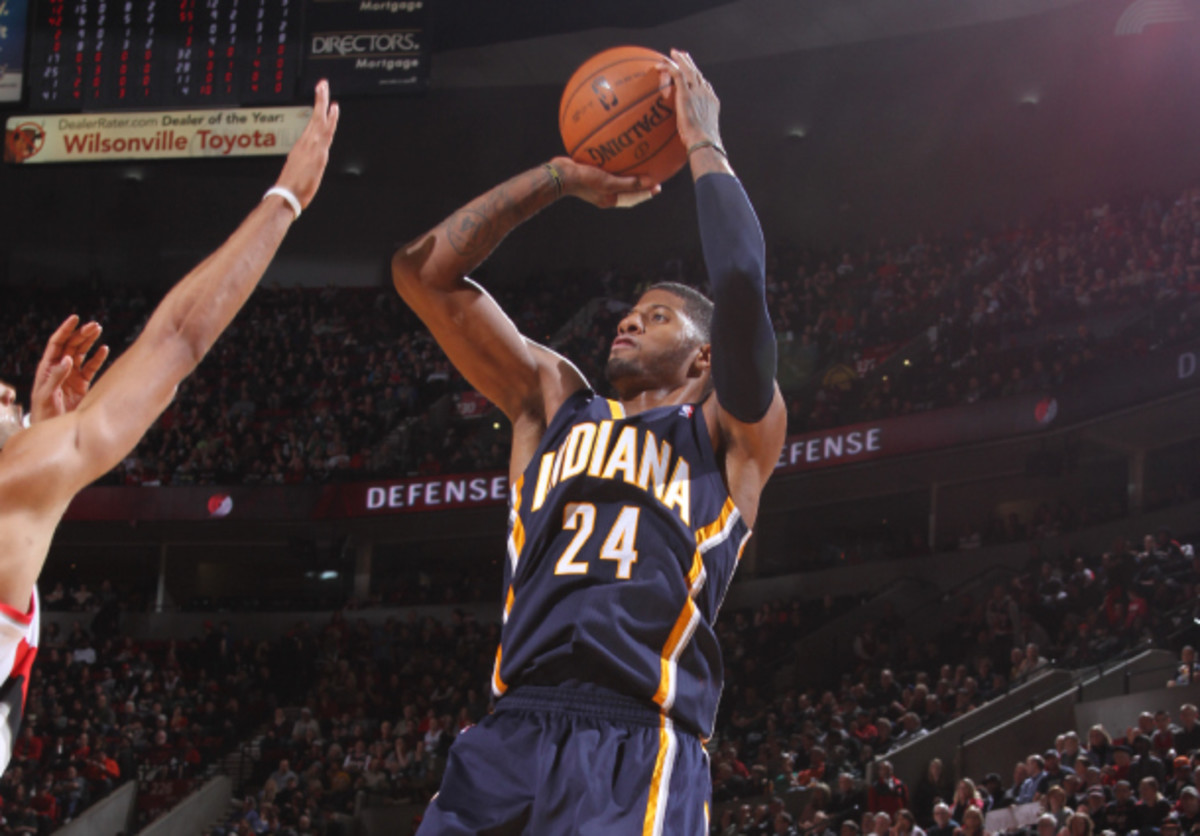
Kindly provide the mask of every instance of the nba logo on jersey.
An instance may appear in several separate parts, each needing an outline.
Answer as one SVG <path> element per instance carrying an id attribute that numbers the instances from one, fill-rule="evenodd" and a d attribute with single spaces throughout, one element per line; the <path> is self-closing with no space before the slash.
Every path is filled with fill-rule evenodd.
<path id="1" fill-rule="evenodd" d="M 686 418 L 691 418 L 693 413 L 693 406 L 689 404 L 680 407 L 679 414 Z"/>

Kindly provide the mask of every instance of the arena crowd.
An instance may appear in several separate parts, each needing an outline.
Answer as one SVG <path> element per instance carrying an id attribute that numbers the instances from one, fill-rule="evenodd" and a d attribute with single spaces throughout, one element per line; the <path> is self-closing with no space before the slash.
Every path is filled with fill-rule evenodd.
<path id="1" fill-rule="evenodd" d="M 1200 286 L 1200 190 L 1188 190 L 1170 199 L 1153 196 L 1116 201 L 1079 212 L 1049 212 L 1036 223 L 870 246 L 854 252 L 772 247 L 767 297 L 782 348 L 781 375 L 789 403 L 789 431 L 802 432 L 1035 391 L 1052 391 L 1085 379 L 1103 360 L 1142 355 L 1196 338 L 1186 307 Z M 508 430 L 497 413 L 465 383 L 392 289 L 261 288 L 150 434 L 106 481 L 111 484 L 145 485 L 317 483 L 368 476 L 479 471 L 503 466 Z M 506 277 L 492 289 L 524 333 L 553 345 L 579 364 L 587 378 L 603 389 L 603 365 L 619 314 L 641 288 L 661 279 L 698 283 L 703 267 L 696 259 L 673 261 L 641 270 Z M 70 311 L 101 321 L 114 349 L 127 345 L 145 321 L 151 301 L 142 288 L 72 293 L 69 301 L 52 289 L 13 288 L 11 308 L 25 312 L 0 338 L 10 378 L 26 383 L 53 327 Z M 1134 310 L 1146 315 L 1100 338 L 1086 324 L 1105 314 Z M 912 360 L 885 373 L 869 369 L 900 353 Z"/>

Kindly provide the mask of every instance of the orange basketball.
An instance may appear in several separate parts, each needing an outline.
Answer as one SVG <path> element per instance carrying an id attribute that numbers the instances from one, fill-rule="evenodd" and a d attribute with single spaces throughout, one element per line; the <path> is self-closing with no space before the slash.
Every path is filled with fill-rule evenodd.
<path id="1" fill-rule="evenodd" d="M 653 184 L 661 183 L 679 171 L 687 160 L 686 149 L 678 138 L 673 102 L 666 101 L 665 94 L 670 84 L 655 67 L 666 57 L 647 48 L 626 46 L 609 49 L 593 56 L 574 73 L 567 84 L 560 104 L 559 127 L 568 155 L 579 162 L 599 167 L 613 174 L 645 176 Z"/>

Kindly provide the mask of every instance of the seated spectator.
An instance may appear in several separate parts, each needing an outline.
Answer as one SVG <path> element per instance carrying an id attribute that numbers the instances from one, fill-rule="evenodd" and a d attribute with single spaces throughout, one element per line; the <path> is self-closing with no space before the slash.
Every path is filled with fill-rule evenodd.
<path id="1" fill-rule="evenodd" d="M 889 761 L 883 760 L 876 764 L 876 780 L 871 784 L 868 794 L 868 810 L 875 813 L 886 813 L 890 815 L 902 809 L 907 808 L 909 800 L 907 788 L 904 783 L 894 776 L 892 765 Z"/>
<path id="2" fill-rule="evenodd" d="M 1182 789 L 1180 793 L 1177 812 L 1181 830 L 1189 834 L 1200 822 L 1200 791 L 1193 785 Z"/>
<path id="3" fill-rule="evenodd" d="M 1189 703 L 1181 706 L 1180 711 L 1181 726 L 1174 734 L 1175 749 L 1178 755 L 1190 756 L 1193 752 L 1200 748 L 1200 725 L 1197 721 L 1200 713 L 1195 705 Z"/>
<path id="4" fill-rule="evenodd" d="M 963 778 L 958 782 L 952 802 L 952 818 L 961 822 L 965 820 L 967 809 L 972 808 L 983 811 L 983 801 L 973 781 L 968 778 Z"/>
<path id="5" fill-rule="evenodd" d="M 1055 821 L 1055 833 L 1066 824 L 1071 811 L 1066 804 L 1066 791 L 1062 785 L 1054 785 L 1049 790 L 1043 800 L 1046 813 Z"/>
<path id="6" fill-rule="evenodd" d="M 1160 794 L 1157 780 L 1152 777 L 1144 777 L 1139 784 L 1139 813 L 1137 827 L 1141 832 L 1151 831 L 1159 828 L 1171 812 L 1172 804 Z"/>
<path id="7" fill-rule="evenodd" d="M 1196 660 L 1196 650 L 1189 643 L 1180 652 L 1180 662 L 1174 676 L 1166 682 L 1166 686 L 1171 687 L 1178 685 L 1190 685 L 1196 678 L 1196 674 L 1200 674 L 1200 661 Z"/>
<path id="8" fill-rule="evenodd" d="M 1056 749 L 1049 749 L 1044 753 L 1043 758 L 1044 769 L 1036 788 L 1035 799 L 1046 795 L 1053 786 L 1062 786 L 1067 776 L 1075 772 L 1069 767 L 1061 764 L 1059 754 Z"/>
<path id="9" fill-rule="evenodd" d="M 1137 803 L 1133 797 L 1131 785 L 1127 780 L 1118 780 L 1113 787 L 1114 799 L 1106 805 L 1104 813 L 1104 827 L 1122 836 L 1137 828 L 1139 814 Z"/>
<path id="10" fill-rule="evenodd" d="M 940 802 L 935 805 L 933 810 L 935 825 L 926 831 L 927 836 L 954 836 L 955 832 L 959 827 L 959 823 L 953 819 L 950 807 L 945 802 Z"/>
<path id="11" fill-rule="evenodd" d="M 895 824 L 892 830 L 892 836 L 926 836 L 925 831 L 917 825 L 915 818 L 912 812 L 906 809 L 902 809 L 897 812 Z"/>
<path id="12" fill-rule="evenodd" d="M 981 811 L 977 808 L 972 806 L 968 806 L 965 811 L 963 820 L 955 832 L 955 836 L 985 836 L 983 817 Z"/>

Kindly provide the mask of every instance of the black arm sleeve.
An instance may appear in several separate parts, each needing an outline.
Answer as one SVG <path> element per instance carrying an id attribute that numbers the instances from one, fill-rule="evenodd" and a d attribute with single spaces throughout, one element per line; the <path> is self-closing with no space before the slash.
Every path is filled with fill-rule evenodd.
<path id="1" fill-rule="evenodd" d="M 775 337 L 765 298 L 765 247 L 759 222 L 746 194 L 737 178 L 722 172 L 702 176 L 695 183 L 702 249 L 709 276 L 714 307 L 712 327 L 712 372 L 715 389 L 721 406 L 736 419 L 745 423 L 755 423 L 764 417 L 774 397 L 777 358 Z"/>

